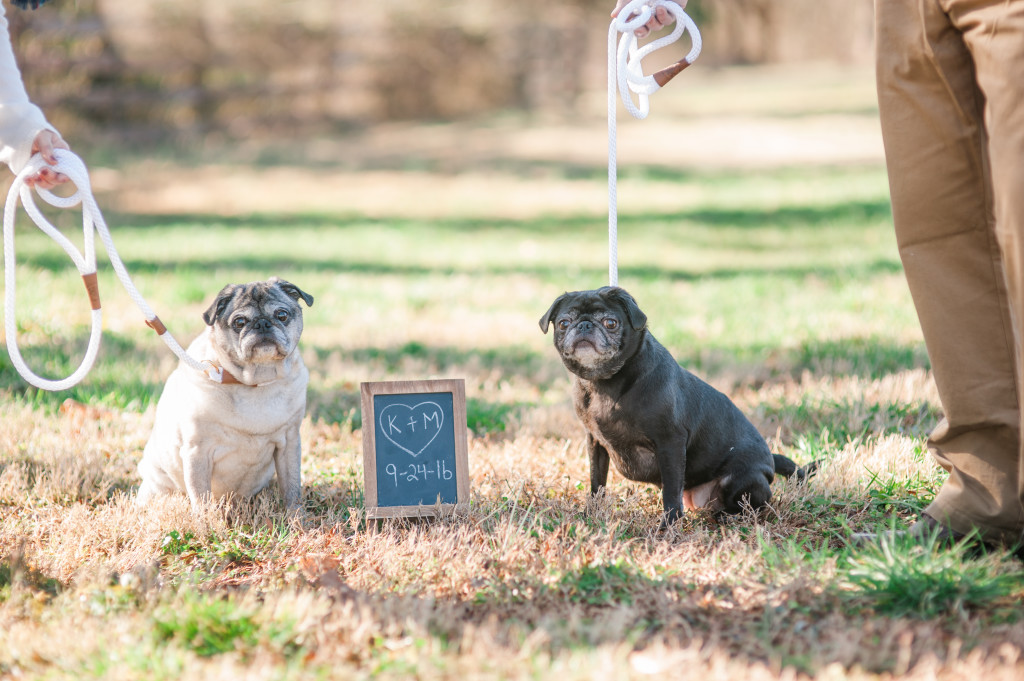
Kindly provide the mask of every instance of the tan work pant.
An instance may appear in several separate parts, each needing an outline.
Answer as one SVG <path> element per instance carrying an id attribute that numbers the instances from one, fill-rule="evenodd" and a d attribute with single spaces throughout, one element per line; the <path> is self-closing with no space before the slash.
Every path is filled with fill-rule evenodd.
<path id="1" fill-rule="evenodd" d="M 960 533 L 977 527 L 986 539 L 1012 545 L 1024 537 L 1024 458 L 1021 453 L 1024 316 L 1024 0 L 875 0 L 878 92 L 895 227 L 901 257 L 923 331 L 945 417 L 928 440 L 933 456 L 951 474 L 926 512 Z"/>

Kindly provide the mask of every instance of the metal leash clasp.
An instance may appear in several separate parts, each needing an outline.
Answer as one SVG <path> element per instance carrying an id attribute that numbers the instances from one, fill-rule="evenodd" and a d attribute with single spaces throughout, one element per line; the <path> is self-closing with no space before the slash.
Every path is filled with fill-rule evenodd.
<path id="1" fill-rule="evenodd" d="M 203 372 L 213 381 L 219 383 L 223 383 L 224 369 L 218 366 L 209 360 L 202 360 L 200 364 L 201 364 Z"/>

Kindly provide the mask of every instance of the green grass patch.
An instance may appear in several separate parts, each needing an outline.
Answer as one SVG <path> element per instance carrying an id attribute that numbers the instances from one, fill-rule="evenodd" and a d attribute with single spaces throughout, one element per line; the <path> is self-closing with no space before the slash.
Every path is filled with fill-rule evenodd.
<path id="1" fill-rule="evenodd" d="M 574 572 L 563 574 L 557 582 L 554 588 L 571 602 L 593 605 L 633 604 L 633 590 L 643 588 L 651 581 L 644 575 L 638 573 L 635 567 L 624 561 L 620 560 L 607 564 L 595 564 L 587 565 Z"/>
<path id="2" fill-rule="evenodd" d="M 876 541 L 850 553 L 842 568 L 843 583 L 852 605 L 863 604 L 884 615 L 924 619 L 964 615 L 982 610 L 998 610 L 1001 618 L 1012 614 L 1012 619 L 1020 619 L 1019 600 L 1024 594 L 1024 573 L 1017 562 L 1000 553 L 978 557 L 977 539 L 968 539 L 952 547 L 945 547 L 936 532 L 922 538 L 890 530 L 879 534 Z"/>
<path id="3" fill-rule="evenodd" d="M 272 559 L 289 537 L 289 531 L 286 527 L 273 525 L 253 528 L 245 526 L 231 527 L 223 535 L 211 534 L 202 540 L 190 531 L 169 530 L 161 542 L 160 551 L 165 560 L 178 562 L 184 565 L 197 566 L 207 572 L 252 566 Z"/>
<path id="4" fill-rule="evenodd" d="M 152 635 L 157 645 L 173 645 L 190 651 L 201 657 L 209 657 L 226 653 L 237 653 L 244 657 L 250 656 L 260 649 L 265 649 L 289 659 L 304 650 L 301 637 L 297 630 L 297 622 L 289 616 L 272 616 L 263 609 L 235 598 L 183 590 L 175 601 L 157 608 L 151 617 Z"/>

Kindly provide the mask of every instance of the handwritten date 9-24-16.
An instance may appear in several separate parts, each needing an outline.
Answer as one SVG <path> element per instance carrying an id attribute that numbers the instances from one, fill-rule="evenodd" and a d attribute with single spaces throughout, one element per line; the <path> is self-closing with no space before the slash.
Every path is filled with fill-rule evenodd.
<path id="1" fill-rule="evenodd" d="M 391 462 L 385 466 L 385 473 L 393 478 L 396 488 L 402 481 L 410 483 L 428 481 L 432 478 L 439 480 L 451 480 L 454 474 L 445 461 L 439 459 L 435 465 L 409 463 L 400 468 Z"/>

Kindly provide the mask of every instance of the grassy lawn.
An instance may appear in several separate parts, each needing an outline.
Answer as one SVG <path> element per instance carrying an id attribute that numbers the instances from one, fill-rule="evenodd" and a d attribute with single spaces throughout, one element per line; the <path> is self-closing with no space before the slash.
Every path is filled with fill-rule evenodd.
<path id="1" fill-rule="evenodd" d="M 595 679 L 701 675 L 716 679 L 1017 679 L 1024 673 L 1024 571 L 1019 560 L 889 542 L 854 550 L 844 540 L 852 531 L 906 526 L 929 501 L 944 479 L 923 446 L 941 412 L 892 234 L 886 179 L 881 163 L 779 163 L 770 168 L 623 161 L 619 243 L 620 283 L 639 299 L 655 335 L 690 369 L 730 395 L 778 451 L 802 463 L 821 460 L 821 472 L 804 487 L 777 481 L 771 507 L 759 514 L 717 519 L 693 513 L 659 536 L 660 492 L 612 474 L 606 495 L 590 500 L 583 437 L 570 407 L 568 377 L 537 321 L 558 294 L 607 282 L 603 166 L 597 160 L 500 162 L 489 156 L 477 166 L 438 169 L 421 158 L 412 169 L 384 168 L 400 188 L 436 181 L 437 193 L 385 195 L 368 208 L 273 205 L 258 211 L 132 209 L 112 191 L 100 198 L 120 252 L 137 285 L 182 344 L 202 330 L 201 313 L 224 284 L 281 276 L 313 294 L 301 347 L 311 374 L 308 415 L 303 425 L 305 518 L 285 524 L 276 489 L 249 501 L 193 513 L 182 496 L 139 510 L 131 504 L 156 400 L 176 360 L 147 327 L 100 254 L 105 320 L 103 346 L 91 375 L 74 389 L 54 395 L 29 388 L 0 353 L 0 678 L 106 679 L 347 678 Z M 367 522 L 363 506 L 359 382 L 437 377 L 467 380 L 471 506 L 432 522 Z M 88 308 L 80 279 L 60 249 L 22 224 L 18 232 L 18 321 L 23 352 L 38 373 L 64 376 L 76 367 L 88 334 Z M 719 110 L 694 112 L 674 103 L 660 125 L 727 112 L 744 90 L 727 78 L 720 89 L 700 83 Z M 805 116 L 873 116 L 855 96 L 837 113 L 808 97 Z M 801 111 L 773 111 L 771 102 L 742 116 L 802 123 Z M 484 182 L 494 192 L 454 201 L 453 182 Z M 343 163 L 317 171 L 357 183 L 362 170 Z M 116 159 L 107 164 L 125 178 L 146 164 Z M 182 183 L 203 168 L 180 160 L 172 167 Z M 280 185 L 252 183 L 243 189 L 258 196 L 280 190 Z M 62 214 L 57 221 L 71 234 L 77 218 Z"/>

